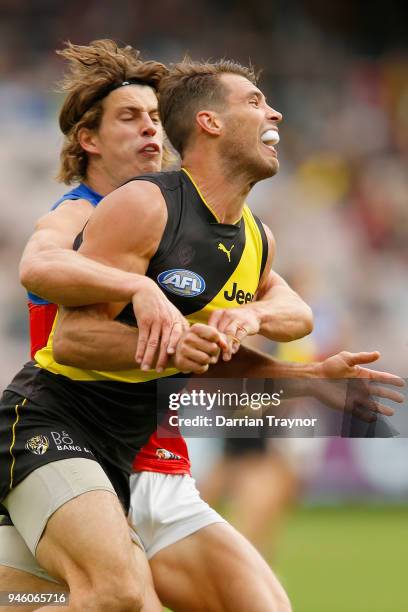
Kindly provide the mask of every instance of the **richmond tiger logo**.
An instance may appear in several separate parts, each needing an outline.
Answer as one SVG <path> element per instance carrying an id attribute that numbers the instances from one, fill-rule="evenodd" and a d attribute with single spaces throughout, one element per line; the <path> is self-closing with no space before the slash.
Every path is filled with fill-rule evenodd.
<path id="1" fill-rule="evenodd" d="M 25 449 L 28 450 L 34 454 L 39 455 L 43 455 L 48 450 L 49 446 L 49 439 L 44 435 L 38 435 L 31 438 L 27 441 L 25 445 Z"/>
<path id="2" fill-rule="evenodd" d="M 167 450 L 167 449 L 160 448 L 156 450 L 156 455 L 158 459 L 163 459 L 167 460 L 172 459 L 180 460 L 181 458 L 180 456 Z"/>

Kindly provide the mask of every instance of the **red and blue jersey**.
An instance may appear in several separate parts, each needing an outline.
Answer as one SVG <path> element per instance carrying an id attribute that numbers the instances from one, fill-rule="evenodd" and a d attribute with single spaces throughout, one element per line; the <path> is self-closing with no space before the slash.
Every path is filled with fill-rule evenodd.
<path id="1" fill-rule="evenodd" d="M 190 462 L 186 443 L 181 435 L 167 439 L 159 439 L 156 432 L 151 435 L 149 440 L 136 456 L 133 465 L 134 471 L 150 471 L 169 474 L 190 474 Z M 57 305 L 28 292 L 28 301 L 30 328 L 31 358 L 35 357 L 36 352 L 46 346 L 58 309 Z M 103 197 L 82 182 L 65 194 L 52 206 L 51 211 L 55 210 L 59 205 L 68 200 L 77 200 L 82 199 L 86 200 L 96 207 Z"/>
<path id="2" fill-rule="evenodd" d="M 28 292 L 29 323 L 30 327 L 30 347 L 31 357 L 33 358 L 37 351 L 44 347 L 47 343 L 48 339 L 57 311 L 56 305 L 32 293 Z M 81 183 L 65 194 L 52 206 L 51 211 L 55 210 L 59 205 L 68 200 L 73 200 L 84 199 L 91 203 L 95 208 L 103 197 L 85 184 Z"/>

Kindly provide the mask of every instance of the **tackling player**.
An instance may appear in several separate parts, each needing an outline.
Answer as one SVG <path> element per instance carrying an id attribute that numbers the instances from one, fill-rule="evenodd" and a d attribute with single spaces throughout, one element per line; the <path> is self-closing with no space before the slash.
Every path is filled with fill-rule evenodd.
<path id="1" fill-rule="evenodd" d="M 225 545 L 225 535 L 224 526 L 219 524 L 218 526 L 214 525 L 213 527 L 217 530 L 219 534 L 218 539 L 213 536 L 211 539 L 211 535 L 208 530 L 211 528 L 203 529 L 200 535 L 205 536 L 205 532 L 207 531 L 207 542 L 209 547 L 211 543 L 211 545 L 217 547 L 222 553 L 222 546 L 224 543 L 224 552 L 231 553 L 231 550 L 228 550 L 228 546 Z M 178 591 L 179 593 L 179 598 L 184 596 L 184 602 L 186 602 L 186 597 L 188 601 L 188 590 L 185 589 L 187 579 L 187 584 L 191 583 L 194 585 L 190 578 L 190 582 L 188 577 L 195 575 L 196 571 L 193 571 L 193 565 L 190 564 L 190 575 L 184 578 L 184 583 L 180 585 L 179 581 L 173 580 L 167 580 L 168 585 L 167 588 L 170 587 L 173 592 Z M 100 275 L 95 279 L 88 285 L 85 283 L 90 281 L 83 280 L 85 276 L 80 277 L 78 285 L 80 286 L 81 282 L 81 277 L 85 288 L 88 287 L 88 292 L 94 289 L 97 291 L 103 291 L 106 289 L 100 288 L 102 283 Z M 100 274 L 99 264 L 94 264 L 91 262 L 86 262 L 85 258 L 84 258 L 77 254 L 71 253 L 73 254 L 67 252 L 63 254 L 64 258 L 66 255 L 68 259 L 71 258 L 70 261 L 77 265 L 75 261 L 75 257 L 81 258 L 83 264 L 85 262 L 87 263 L 85 264 L 90 266 L 93 272 L 98 271 L 98 274 Z M 197 539 L 195 546 L 193 541 L 190 545 L 189 555 L 184 555 L 187 564 L 187 559 L 190 558 L 190 560 L 194 557 L 196 546 L 200 546 L 201 553 L 201 557 L 205 557 L 204 552 L 202 549 L 202 544 L 204 544 L 205 540 Z M 237 313 L 239 314 L 234 313 L 234 325 L 236 325 L 235 330 L 227 329 L 227 331 L 237 331 L 238 327 L 238 323 L 240 322 L 239 317 L 237 320 L 237 317 L 241 316 L 241 312 Z M 241 544 L 238 539 L 236 535 L 231 536 L 231 542 L 235 540 L 237 548 L 234 552 L 242 555 L 242 552 L 240 552 L 238 544 Z M 164 580 L 157 579 L 157 583 L 162 592 L 165 592 L 166 586 L 166 581 Z M 174 568 L 173 579 L 176 574 L 175 564 L 179 556 L 176 554 L 177 550 L 175 550 L 173 554 L 173 570 Z M 104 274 L 121 274 L 120 271 L 113 271 L 109 268 L 105 268 L 102 270 Z M 113 100 L 115 95 L 116 95 L 115 90 L 110 91 L 107 95 L 111 97 L 108 99 Z M 129 282 L 130 280 L 129 275 L 125 273 L 123 277 L 122 276 L 122 281 Z M 186 609 L 193 610 L 193 602 L 188 604 L 184 603 Z M 154 561 L 160 558 L 160 554 L 156 554 L 153 558 L 152 566 L 154 567 L 155 564 Z M 201 565 L 201 570 L 199 564 L 196 569 L 197 569 L 198 577 L 202 571 L 203 565 Z M 163 570 L 171 557 L 170 558 L 168 554 L 166 556 L 166 562 L 162 566 Z M 107 112 L 110 107 L 107 104 L 105 108 L 104 121 L 107 115 Z M 202 601 L 200 598 L 201 604 L 205 605 L 204 604 L 205 597 L 210 596 L 204 592 L 203 595 L 204 599 Z M 169 546 L 164 552 L 171 553 L 173 546 Z M 184 571 L 182 565 L 179 570 L 179 575 L 182 576 Z M 99 324 L 98 319 L 94 319 L 92 324 L 98 326 Z M 88 364 L 92 362 L 92 353 L 90 356 L 88 353 Z M 64 291 L 64 285 L 62 281 L 61 283 L 60 289 L 63 294 Z M 195 593 L 195 598 L 192 600 L 195 601 L 197 605 L 201 605 L 197 601 L 197 593 Z M 114 292 L 115 288 L 113 287 L 108 287 L 107 291 Z M 123 333 L 129 334 L 129 330 L 122 328 Z M 248 562 L 250 559 L 249 552 L 247 552 L 247 557 L 246 561 Z M 110 358 L 106 354 L 102 356 L 105 360 Z M 58 253 L 57 249 L 54 254 L 61 257 L 61 253 Z M 135 347 L 132 347 L 132 360 L 135 348 Z M 132 335 L 132 342 L 135 338 L 135 335 L 130 332 Z M 58 277 L 57 280 L 57 289 L 53 289 L 54 291 L 58 290 Z M 203 592 L 207 584 L 204 583 L 203 588 Z M 208 551 L 207 558 L 212 554 Z M 155 566 L 160 568 L 160 562 Z M 116 368 L 119 367 L 117 362 L 115 362 Z M 218 552 L 216 548 L 214 550 L 214 554 Z M 162 572 L 163 576 L 165 576 L 167 572 Z M 61 272 L 61 282 L 63 278 L 64 278 Z M 186 538 L 186 543 L 191 538 Z M 74 297 L 72 303 L 75 303 L 75 297 Z M 64 269 L 63 267 L 60 267 L 60 271 Z M 120 298 L 111 298 L 109 299 L 122 299 Z M 64 324 L 67 325 L 68 318 Z M 97 153 L 96 158 L 98 162 L 98 155 Z M 109 141 L 105 140 L 105 145 Z M 153 155 L 153 153 L 154 146 L 151 151 Z M 108 276 L 108 280 L 113 277 Z M 221 531 L 217 528 L 221 526 Z M 222 558 L 222 554 L 217 556 Z M 121 96 L 124 89 L 120 92 Z M 188 552 L 185 548 L 184 553 Z M 265 580 L 264 578 L 260 577 L 261 580 Z M 119 276 L 116 276 L 117 281 L 118 280 Z M 121 181 L 125 178 L 122 176 Z M 65 204 L 64 207 L 68 206 L 68 204 Z M 79 300 L 82 298 L 78 297 L 77 299 Z M 119 329 L 119 326 L 114 329 Z M 72 335 L 69 339 L 72 340 Z M 174 584 L 170 585 L 171 581 Z M 89 178 L 87 181 L 89 185 Z M 228 557 L 226 554 L 224 558 Z M 131 89 L 137 89 L 135 88 L 128 88 Z M 75 272 L 78 273 L 79 269 Z M 105 148 L 105 151 L 109 150 Z M 101 173 L 100 176 L 104 176 Z M 69 247 L 68 243 L 66 247 Z M 51 262 L 51 266 L 54 264 Z M 66 281 L 66 275 L 64 279 Z M 95 347 L 95 353 L 97 348 Z M 167 596 L 167 602 L 169 599 Z M 178 607 L 177 609 L 183 609 Z M 95 366 L 89 366 L 92 367 L 97 367 Z M 203 583 L 202 579 L 200 582 Z M 183 605 L 182 603 L 178 606 Z M 122 87 L 127 87 L 126 85 Z M 138 173 L 136 170 L 134 172 Z M 93 299 L 91 297 L 90 301 Z M 173 599 L 175 596 L 173 594 Z M 92 159 L 92 156 L 89 157 Z M 66 341 L 66 337 L 65 339 L 64 341 Z M 197 582 L 196 587 L 197 589 Z M 231 247 L 230 250 L 231 253 Z M 239 595 L 239 593 L 236 594 Z M 93 264 L 93 269 L 92 267 Z M 98 285 L 99 282 L 99 287 Z M 47 293 L 42 293 L 45 294 Z M 78 295 L 79 297 L 79 292 Z M 105 298 L 108 299 L 110 298 Z M 160 333 L 159 336 L 160 338 Z M 123 335 L 122 338 L 123 340 Z M 88 349 L 89 351 L 89 346 Z M 228 535 L 227 540 L 228 540 Z M 244 549 L 245 551 L 245 546 Z M 266 584 L 268 583 L 263 583 Z M 158 573 L 159 576 L 159 572 Z"/>

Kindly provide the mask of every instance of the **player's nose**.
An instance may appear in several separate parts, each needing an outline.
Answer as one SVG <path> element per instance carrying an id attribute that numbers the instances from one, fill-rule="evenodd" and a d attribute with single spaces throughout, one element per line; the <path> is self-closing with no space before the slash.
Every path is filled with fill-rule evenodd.
<path id="1" fill-rule="evenodd" d="M 157 126 L 153 121 L 149 114 L 147 113 L 143 113 L 143 118 L 142 135 L 147 136 L 153 136 L 156 134 L 157 130 Z"/>
<path id="2" fill-rule="evenodd" d="M 267 113 L 267 119 L 273 121 L 277 123 L 281 122 L 283 118 L 283 115 L 278 111 L 268 106 Z"/>

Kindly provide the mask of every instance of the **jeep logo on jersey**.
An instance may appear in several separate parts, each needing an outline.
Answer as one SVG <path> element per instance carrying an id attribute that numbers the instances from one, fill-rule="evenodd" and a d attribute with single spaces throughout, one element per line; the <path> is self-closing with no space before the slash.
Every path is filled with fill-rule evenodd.
<path id="1" fill-rule="evenodd" d="M 184 269 L 174 269 L 166 271 L 159 274 L 157 278 L 159 285 L 168 291 L 172 293 L 186 297 L 194 297 L 200 295 L 204 291 L 206 286 L 203 278 L 199 275 L 191 271 Z"/>

